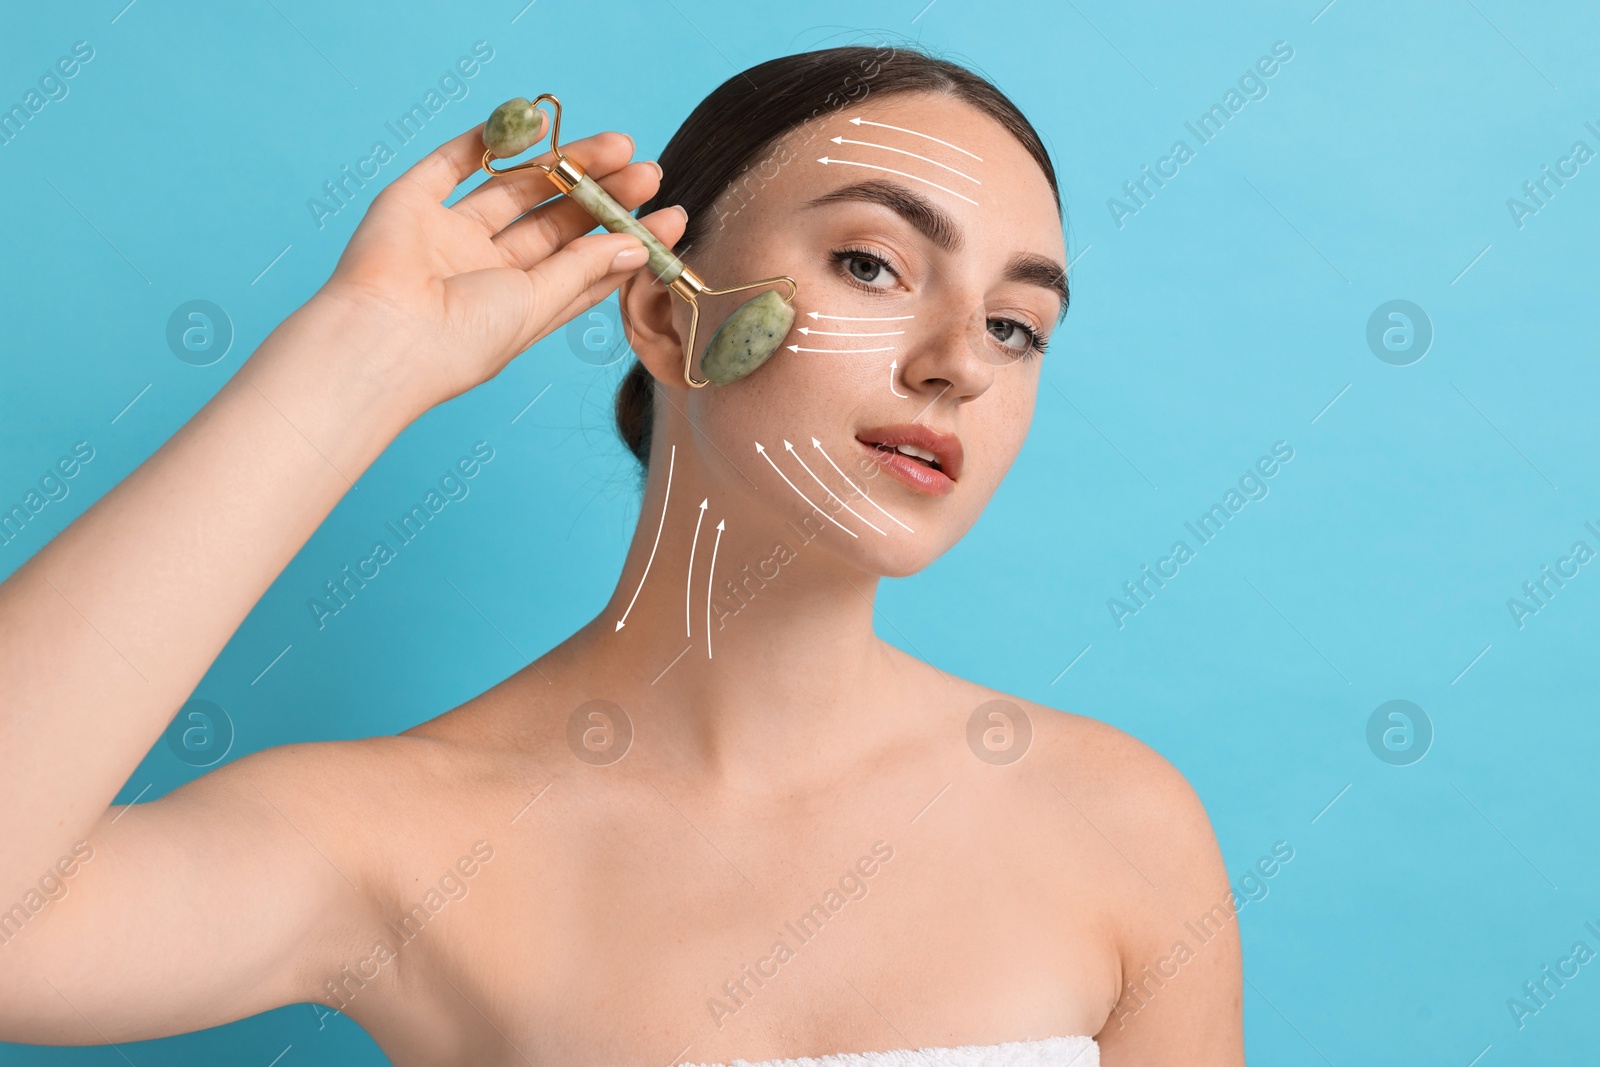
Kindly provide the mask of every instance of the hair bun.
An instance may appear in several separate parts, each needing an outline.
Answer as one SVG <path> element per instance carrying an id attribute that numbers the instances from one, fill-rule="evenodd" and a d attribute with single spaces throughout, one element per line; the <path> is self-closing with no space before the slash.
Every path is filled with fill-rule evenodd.
<path id="1" fill-rule="evenodd" d="M 653 395 L 653 379 L 642 363 L 636 358 L 621 382 L 615 397 L 614 412 L 617 429 L 623 441 L 641 465 L 647 468 L 651 442 Z"/>

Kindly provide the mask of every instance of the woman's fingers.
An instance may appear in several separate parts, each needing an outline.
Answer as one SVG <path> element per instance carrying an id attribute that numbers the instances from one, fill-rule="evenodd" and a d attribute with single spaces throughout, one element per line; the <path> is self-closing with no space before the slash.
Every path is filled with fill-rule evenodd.
<path id="1" fill-rule="evenodd" d="M 501 176 L 489 177 L 451 206 L 451 210 L 477 220 L 488 236 L 492 237 L 530 209 L 557 194 L 558 190 L 543 171 L 530 168 Z M 635 145 L 629 136 L 617 132 L 603 132 L 562 147 L 562 152 L 597 180 L 626 166 L 633 155 Z M 546 164 L 554 163 L 553 154 L 547 152 L 532 159 Z"/>
<path id="2" fill-rule="evenodd" d="M 629 274 L 645 266 L 642 257 L 618 267 L 615 262 L 619 252 L 630 250 L 644 251 L 638 239 L 624 234 L 602 233 L 577 237 L 524 272 L 531 283 L 511 355 L 520 352 L 614 289 Z M 652 233 L 669 245 L 681 236 L 683 224 L 681 213 L 666 208 L 641 220 Z M 452 284 L 479 276 L 501 273 L 498 269 L 457 276 Z"/>
<path id="3" fill-rule="evenodd" d="M 436 203 L 442 203 L 460 183 L 480 169 L 485 148 L 482 142 L 483 122 L 440 145 L 395 179 L 392 185 L 416 189 Z"/>
<path id="4" fill-rule="evenodd" d="M 529 212 L 499 232 L 493 240 L 506 257 L 507 264 L 526 270 L 568 242 L 600 225 L 583 207 L 568 197 L 563 196 Z M 632 163 L 613 173 L 592 178 L 626 209 L 633 209 L 653 196 L 659 187 L 658 168 L 650 162 Z"/>
<path id="5" fill-rule="evenodd" d="M 539 304 L 530 315 L 530 328 L 522 347 L 528 346 L 587 307 L 593 307 L 626 278 L 645 265 L 642 260 L 616 269 L 613 262 L 617 252 L 630 247 L 641 248 L 637 238 L 628 238 L 623 234 L 590 234 L 567 243 L 562 249 L 538 262 L 526 272 L 533 282 L 534 297 Z M 674 245 L 683 234 L 684 215 L 673 208 L 662 208 L 639 220 L 666 245 Z"/>
<path id="6" fill-rule="evenodd" d="M 637 238 L 621 234 L 602 233 L 580 237 L 524 273 L 529 280 L 529 298 L 524 304 L 522 318 L 515 331 L 517 340 L 511 354 L 522 351 L 561 324 L 560 314 L 582 293 L 614 273 L 618 279 L 641 264 L 639 260 L 621 270 L 613 270 L 618 253 L 643 248 Z M 458 278 L 471 278 L 470 274 Z"/>
<path id="7" fill-rule="evenodd" d="M 363 222 L 405 255 L 375 255 L 373 269 L 393 267 L 399 278 L 394 287 L 415 289 L 417 281 L 436 282 L 442 269 L 446 297 L 433 325 L 450 355 L 434 371 L 441 395 L 454 396 L 493 376 L 516 355 L 616 289 L 629 274 L 646 267 L 646 250 L 637 237 L 625 233 L 593 232 L 598 222 L 576 203 L 559 194 L 543 172 L 525 171 L 487 180 L 451 205 L 452 225 L 432 228 L 414 226 L 413 212 L 370 212 Z M 441 145 L 392 182 L 380 197 L 397 203 L 444 202 L 460 182 L 480 168 L 484 150 L 481 124 Z M 605 132 L 561 149 L 626 209 L 634 209 L 659 190 L 659 167 L 649 163 L 628 164 L 634 145 L 626 135 Z M 669 248 L 682 238 L 686 220 L 681 210 L 663 209 L 640 221 Z M 496 252 L 487 256 L 483 236 L 493 242 Z M 555 196 L 552 201 L 530 211 L 536 202 Z M 346 256 L 358 247 L 354 237 Z"/>
<path id="8" fill-rule="evenodd" d="M 545 332 L 568 321 L 597 304 L 619 288 L 622 283 L 634 271 L 624 270 L 609 274 L 586 289 L 553 317 L 551 326 Z M 673 246 L 681 237 L 686 225 L 686 216 L 671 207 L 644 216 L 640 221 L 669 247 Z M 660 280 L 651 275 L 651 280 L 658 284 Z"/>

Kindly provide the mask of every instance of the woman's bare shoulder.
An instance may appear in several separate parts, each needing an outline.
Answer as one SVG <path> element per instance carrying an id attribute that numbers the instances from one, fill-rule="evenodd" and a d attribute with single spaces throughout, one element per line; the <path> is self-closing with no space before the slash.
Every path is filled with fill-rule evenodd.
<path id="1" fill-rule="evenodd" d="M 486 762 L 490 766 L 509 761 L 524 767 L 561 755 L 564 727 L 567 686 L 551 683 L 535 672 L 524 669 L 459 705 L 402 732 L 397 737 L 432 748 L 437 758 Z"/>
<path id="2" fill-rule="evenodd" d="M 1009 697 L 1026 710 L 1035 726 L 1042 757 L 1079 782 L 1113 788 L 1123 802 L 1139 801 L 1161 807 L 1180 806 L 1198 799 L 1189 781 L 1171 761 L 1146 742 L 1120 728 L 1090 715 L 1068 711 L 1018 697 Z"/>
<path id="3" fill-rule="evenodd" d="M 1200 1034 L 1211 1048 L 1241 1049 L 1242 967 L 1236 901 L 1216 834 L 1198 791 L 1172 761 L 1132 734 L 1092 717 L 1010 697 L 1037 727 L 1028 759 L 1039 757 L 1036 769 L 1075 810 L 1066 819 L 1076 821 L 1097 868 L 1115 928 L 1120 963 L 1119 1000 L 1099 1037 L 1102 1049 L 1142 1062 L 1162 1059 L 1161 1053 L 1189 1046 Z M 1177 965 L 1191 977 L 1156 995 L 1163 1006 L 1155 1013 L 1143 1013 L 1155 990 L 1163 987 Z"/>
<path id="4" fill-rule="evenodd" d="M 1227 881 L 1212 824 L 1197 790 L 1171 760 L 1137 737 L 1100 719 L 1013 696 L 1003 696 L 1025 712 L 1031 732 L 1030 749 L 1023 759 L 1036 760 L 1036 768 L 1099 834 L 1124 853 L 1146 882 L 1189 887 L 1188 893 L 1226 891 Z"/>

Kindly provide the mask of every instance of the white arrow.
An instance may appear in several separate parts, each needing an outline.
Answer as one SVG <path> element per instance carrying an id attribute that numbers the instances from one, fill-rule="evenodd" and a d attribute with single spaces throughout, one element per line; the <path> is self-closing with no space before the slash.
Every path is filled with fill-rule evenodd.
<path id="1" fill-rule="evenodd" d="M 899 335 L 904 334 L 905 330 L 860 333 L 829 331 L 824 331 L 801 326 L 797 331 L 805 335 L 856 337 L 873 337 Z"/>
<path id="2" fill-rule="evenodd" d="M 628 607 L 621 618 L 617 621 L 614 633 L 625 626 L 625 621 L 643 586 L 658 545 L 670 496 L 670 490 L 673 468 L 675 461 L 675 444 L 673 444 L 669 460 L 669 472 L 665 495 L 663 501 L 662 511 L 655 540 L 643 574 Z"/>
<path id="3" fill-rule="evenodd" d="M 894 381 L 897 365 L 897 361 L 892 361 L 891 364 L 889 384 L 890 384 L 891 392 L 898 397 L 904 398 L 908 398 L 910 394 L 899 394 L 894 387 Z"/>
<path id="4" fill-rule="evenodd" d="M 850 120 L 852 124 L 859 126 L 864 124 L 871 126 L 896 130 L 931 140 L 963 153 L 982 163 L 982 158 L 967 150 L 926 134 L 920 132 L 886 124 L 867 120 L 858 117 Z"/>
<path id="5" fill-rule="evenodd" d="M 888 351 L 894 351 L 894 346 L 860 350 L 845 350 L 810 348 L 802 347 L 796 344 L 785 346 L 790 350 L 796 352 L 810 352 L 843 354 L 870 353 Z"/>
<path id="6" fill-rule="evenodd" d="M 808 499 L 778 467 L 760 443 L 756 441 L 755 448 L 763 456 L 772 467 L 809 507 L 816 511 L 820 511 L 827 519 L 854 538 L 859 536 L 837 522 L 827 511 L 819 508 Z"/>
<path id="7" fill-rule="evenodd" d="M 818 439 L 813 436 L 812 443 L 828 462 L 851 487 L 887 517 L 898 524 L 909 532 L 915 532 L 910 527 L 884 509 L 862 490 L 851 481 L 826 452 Z"/>
<path id="8" fill-rule="evenodd" d="M 796 459 L 807 473 L 832 497 L 839 500 L 844 507 L 853 515 L 869 527 L 886 536 L 883 530 L 867 520 L 852 508 L 848 503 L 827 487 L 794 450 L 792 444 L 784 439 L 784 446 Z"/>
<path id="9" fill-rule="evenodd" d="M 895 174 L 918 181 L 951 194 L 974 205 L 979 206 L 977 201 L 937 183 L 906 172 L 857 161 L 834 159 L 825 156 L 818 159 L 821 164 L 838 164 L 853 165 L 871 169 L 875 169 Z"/>
<path id="10" fill-rule="evenodd" d="M 954 168 L 927 157 L 911 152 L 872 142 L 856 141 L 837 136 L 831 139 L 833 143 L 840 144 L 846 143 L 878 148 L 916 158 L 950 171 L 955 174 L 981 185 L 981 181 Z"/>
<path id="11" fill-rule="evenodd" d="M 714 544 L 710 570 L 708 574 L 706 601 L 706 631 L 707 637 L 708 659 L 712 658 L 711 642 L 710 611 L 712 586 L 714 582 L 715 568 L 715 561 L 720 542 L 720 538 L 724 529 L 724 520 L 720 520 L 716 528 L 717 534 Z"/>
<path id="12" fill-rule="evenodd" d="M 708 497 L 699 506 L 699 512 L 692 542 L 686 579 L 686 636 L 691 636 L 690 623 L 690 600 L 692 585 L 693 560 L 699 532 L 708 504 Z"/>
<path id="13" fill-rule="evenodd" d="M 820 319 L 826 319 L 844 321 L 893 321 L 914 319 L 915 315 L 875 317 L 857 317 L 830 315 L 812 311 L 806 314 L 814 320 Z"/>

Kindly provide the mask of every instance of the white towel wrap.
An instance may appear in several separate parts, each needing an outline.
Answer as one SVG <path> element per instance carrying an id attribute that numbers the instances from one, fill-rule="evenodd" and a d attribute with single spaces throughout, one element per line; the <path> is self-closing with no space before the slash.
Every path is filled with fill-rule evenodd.
<path id="1" fill-rule="evenodd" d="M 1091 1036 L 1056 1036 L 1035 1040 L 995 1044 L 830 1054 L 821 1056 L 753 1062 L 738 1059 L 727 1065 L 682 1064 L 678 1067 L 1100 1067 L 1099 1047 Z"/>

